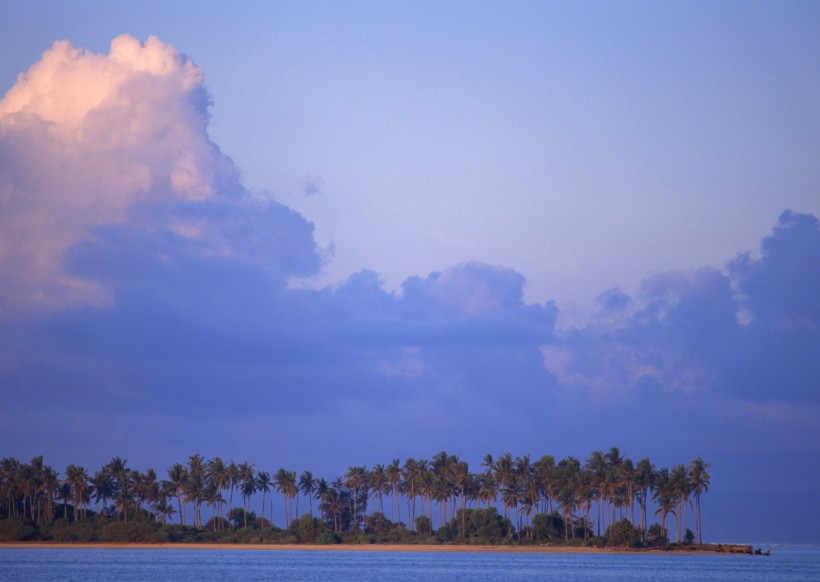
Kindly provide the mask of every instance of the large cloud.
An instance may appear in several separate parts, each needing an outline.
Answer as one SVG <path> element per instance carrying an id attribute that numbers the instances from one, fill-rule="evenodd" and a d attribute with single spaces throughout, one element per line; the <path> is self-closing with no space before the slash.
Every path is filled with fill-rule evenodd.
<path id="1" fill-rule="evenodd" d="M 273 203 L 251 200 L 240 186 L 234 166 L 207 137 L 208 103 L 201 69 L 170 46 L 151 36 L 144 45 L 126 34 L 115 39 L 107 56 L 72 47 L 67 41 L 56 42 L 30 70 L 22 75 L 0 103 L 0 304 L 0 316 L 51 311 L 70 305 L 112 305 L 112 287 L 95 278 L 71 271 L 67 254 L 79 243 L 97 238 L 96 229 L 124 225 L 160 236 L 179 238 L 201 254 L 239 255 L 289 274 L 308 275 L 318 268 L 310 225 L 304 219 Z"/>
<path id="2" fill-rule="evenodd" d="M 500 377 L 517 390 L 537 390 L 552 377 L 540 364 L 538 346 L 550 340 L 557 311 L 553 305 L 527 305 L 523 298 L 524 277 L 508 269 L 470 263 L 407 281 L 400 293 L 386 293 L 374 272 L 359 272 L 338 288 L 319 291 L 287 288 L 288 277 L 314 274 L 320 263 L 309 222 L 281 204 L 249 195 L 239 183 L 234 166 L 207 137 L 207 98 L 200 69 L 169 46 L 152 37 L 144 45 L 127 35 L 114 40 L 110 55 L 95 55 L 58 41 L 2 100 L 2 151 L 3 189 L 3 301 L 6 316 L 17 315 L 0 330 L 22 348 L 4 353 L 12 372 L 4 378 L 40 378 L 30 386 L 38 397 L 63 407 L 148 409 L 159 398 L 194 416 L 217 410 L 222 414 L 244 414 L 250 401 L 270 410 L 304 409 L 306 400 L 297 396 L 308 387 L 324 406 L 343 400 L 417 399 L 420 385 L 430 403 L 457 393 L 491 394 Z M 193 385 L 201 405 L 184 407 Z M 215 406 L 230 387 L 231 398 Z M 35 323 L 19 323 L 32 315 Z"/>
<path id="3" fill-rule="evenodd" d="M 763 239 L 759 254 L 744 253 L 729 262 L 725 271 L 705 268 L 690 272 L 664 272 L 645 278 L 640 296 L 632 299 L 614 289 L 600 296 L 601 313 L 592 324 L 568 332 L 563 341 L 545 348 L 546 363 L 568 386 L 600 393 L 622 393 L 648 385 L 660 390 L 717 391 L 758 402 L 795 401 L 820 403 L 820 393 L 815 380 L 820 374 L 820 246 L 820 226 L 814 216 L 785 211 L 771 235 Z"/>

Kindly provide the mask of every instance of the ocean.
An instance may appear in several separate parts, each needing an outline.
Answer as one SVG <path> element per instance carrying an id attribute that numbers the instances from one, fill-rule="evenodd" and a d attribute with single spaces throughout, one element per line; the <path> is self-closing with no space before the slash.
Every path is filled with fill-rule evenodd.
<path id="1" fill-rule="evenodd" d="M 264 581 L 306 581 L 407 582 L 457 580 L 504 582 L 525 580 L 620 581 L 776 581 L 820 581 L 820 547 L 775 547 L 771 556 L 728 555 L 586 554 L 461 553 L 336 551 L 298 551 L 163 549 L 0 549 L 0 581 L 127 581 L 174 582 L 221 580 Z"/>

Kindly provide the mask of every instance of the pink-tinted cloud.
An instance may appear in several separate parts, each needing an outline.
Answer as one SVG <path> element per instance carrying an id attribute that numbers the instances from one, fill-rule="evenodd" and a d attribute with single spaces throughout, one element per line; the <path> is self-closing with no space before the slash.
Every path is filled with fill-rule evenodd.
<path id="1" fill-rule="evenodd" d="M 95 54 L 72 46 L 68 41 L 58 41 L 17 82 L 0 102 L 0 278 L 2 282 L 0 316 L 51 311 L 71 304 L 110 305 L 113 300 L 110 287 L 67 271 L 66 253 L 79 242 L 91 239 L 96 228 L 127 224 L 153 230 L 161 225 L 187 240 L 199 241 L 207 252 L 215 254 L 244 253 L 219 229 L 230 228 L 232 216 L 217 224 L 210 217 L 145 211 L 145 207 L 192 203 L 237 203 L 236 194 L 241 191 L 234 166 L 207 137 L 208 101 L 201 69 L 185 56 L 153 36 L 143 43 L 125 34 L 113 40 L 109 55 Z M 254 206 L 246 195 L 241 204 Z"/>

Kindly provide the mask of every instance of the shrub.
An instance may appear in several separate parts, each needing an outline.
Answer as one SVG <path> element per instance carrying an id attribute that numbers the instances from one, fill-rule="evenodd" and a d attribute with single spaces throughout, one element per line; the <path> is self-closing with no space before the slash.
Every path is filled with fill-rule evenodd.
<path id="1" fill-rule="evenodd" d="M 300 541 L 304 543 L 311 543 L 325 530 L 324 525 L 321 520 L 308 513 L 306 513 L 299 519 L 296 534 Z"/>
<path id="2" fill-rule="evenodd" d="M 457 530 L 451 525 L 445 524 L 436 530 L 435 535 L 437 542 L 447 542 L 451 540 L 457 536 Z"/>
<path id="3" fill-rule="evenodd" d="M 601 548 L 605 547 L 606 543 L 606 539 L 603 537 L 599 537 L 595 536 L 591 538 L 590 538 L 589 542 L 590 546 Z"/>
<path id="4" fill-rule="evenodd" d="M 564 529 L 564 520 L 556 511 L 549 514 L 539 514 L 535 515 L 532 521 L 532 530 L 536 541 L 556 540 L 562 537 Z"/>
<path id="5" fill-rule="evenodd" d="M 367 517 L 365 521 L 365 533 L 380 534 L 389 532 L 395 527 L 393 523 L 388 520 L 382 512 L 375 512 Z"/>
<path id="6" fill-rule="evenodd" d="M 631 524 L 628 519 L 624 518 L 608 528 L 606 533 L 607 543 L 607 547 L 639 547 L 641 544 L 641 535 L 640 530 Z"/>
<path id="7" fill-rule="evenodd" d="M 12 517 L 0 521 L 0 541 L 20 541 L 29 539 L 36 534 L 35 528 L 18 518 Z"/>
<path id="8" fill-rule="evenodd" d="M 659 524 L 655 523 L 650 526 L 648 530 L 647 541 L 648 545 L 653 546 L 658 546 L 667 544 L 667 539 L 664 533 L 663 528 Z"/>
<path id="9" fill-rule="evenodd" d="M 195 527 L 176 524 L 160 525 L 158 529 L 163 532 L 162 536 L 167 536 L 169 542 L 196 542 L 201 531 Z"/>
<path id="10" fill-rule="evenodd" d="M 232 539 L 237 543 L 252 544 L 267 544 L 280 543 L 282 532 L 267 528 L 259 528 L 250 526 L 247 528 L 242 528 L 233 533 Z"/>
<path id="11" fill-rule="evenodd" d="M 205 527 L 208 531 L 222 532 L 230 530 L 230 524 L 227 519 L 222 518 L 217 516 L 213 516 L 206 522 Z"/>
<path id="12" fill-rule="evenodd" d="M 692 529 L 687 528 L 684 537 L 684 543 L 688 545 L 690 545 L 694 543 L 695 539 L 695 534 L 690 530 Z"/>
<path id="13" fill-rule="evenodd" d="M 135 522 L 114 522 L 106 525 L 102 528 L 101 537 L 102 541 L 111 542 L 147 542 L 151 541 L 156 529 L 147 523 Z"/>
<path id="14" fill-rule="evenodd" d="M 228 512 L 228 519 L 233 525 L 237 529 L 245 527 L 246 522 L 250 528 L 257 520 L 255 512 L 251 511 L 246 513 L 243 508 L 235 507 Z"/>
<path id="15" fill-rule="evenodd" d="M 50 529 L 43 528 L 43 532 L 54 541 L 59 542 L 89 542 L 95 540 L 98 536 L 99 524 L 88 521 L 84 521 L 71 523 L 65 519 L 59 519 L 51 525 Z"/>
<path id="16" fill-rule="evenodd" d="M 489 539 L 505 537 L 509 529 L 504 527 L 503 518 L 500 516 L 495 508 L 475 509 L 469 515 L 468 528 L 467 535 L 475 535 L 482 538 Z"/>
<path id="17" fill-rule="evenodd" d="M 416 531 L 423 534 L 428 534 L 432 532 L 432 523 L 428 517 L 423 515 L 415 518 Z"/>
<path id="18" fill-rule="evenodd" d="M 341 540 L 332 532 L 328 531 L 324 531 L 315 538 L 315 544 L 326 545 L 338 544 Z"/>

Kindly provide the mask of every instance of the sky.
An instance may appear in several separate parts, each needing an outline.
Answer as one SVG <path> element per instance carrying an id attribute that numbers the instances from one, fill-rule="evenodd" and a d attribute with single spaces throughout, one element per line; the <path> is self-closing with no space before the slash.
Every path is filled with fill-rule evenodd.
<path id="1" fill-rule="evenodd" d="M 349 466 L 452 452 L 477 465 L 486 452 L 586 457 L 615 445 L 635 460 L 648 455 L 659 468 L 701 457 L 711 464 L 712 487 L 703 502 L 705 538 L 725 541 L 818 542 L 820 476 L 820 169 L 819 6 L 811 2 L 642 3 L 638 2 L 326 2 L 162 3 L 6 2 L 0 29 L 0 455 L 96 468 L 118 455 L 134 466 L 163 468 L 197 453 L 336 477 Z"/>

